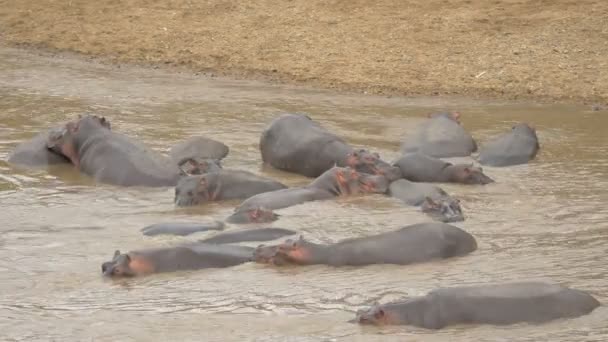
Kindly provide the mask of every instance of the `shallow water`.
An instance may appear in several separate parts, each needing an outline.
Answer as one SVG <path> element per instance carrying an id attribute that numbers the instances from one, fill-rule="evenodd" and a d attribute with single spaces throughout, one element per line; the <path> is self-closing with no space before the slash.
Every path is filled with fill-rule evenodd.
<path id="1" fill-rule="evenodd" d="M 434 332 L 410 327 L 364 327 L 348 323 L 356 310 L 374 303 L 423 294 L 437 287 L 516 280 L 544 279 L 589 291 L 603 302 L 607 301 L 608 185 L 608 115 L 581 107 L 442 98 L 398 98 L 337 94 L 300 88 L 205 78 L 190 74 L 139 68 L 110 67 L 66 57 L 49 58 L 11 49 L 0 49 L 0 220 L 0 328 L 4 340 L 73 340 L 142 341 L 146 340 L 265 341 L 406 341 L 516 341 L 604 341 L 608 339 L 608 309 L 601 307 L 585 317 L 541 325 L 487 326 L 457 326 Z M 110 259 L 115 249 L 126 251 L 150 246 L 169 245 L 186 240 L 181 237 L 143 237 L 139 228 L 156 222 L 224 219 L 239 202 L 216 203 L 198 208 L 178 209 L 173 206 L 173 189 L 128 189 L 95 184 L 66 165 L 47 170 L 28 170 L 8 165 L 5 160 L 16 144 L 49 127 L 87 110 L 110 118 L 113 129 L 131 135 L 161 151 L 192 135 L 203 135 L 223 141 L 232 149 L 224 164 L 226 168 L 245 169 L 295 185 L 309 182 L 306 178 L 262 167 L 258 147 L 260 133 L 270 120 L 283 111 L 303 111 L 356 146 L 369 146 L 391 161 L 397 156 L 400 138 L 414 128 L 426 113 L 445 108 L 460 110 L 463 124 L 480 143 L 525 119 L 536 127 L 542 148 L 536 160 L 527 165 L 504 168 L 483 168 L 497 183 L 486 186 L 441 185 L 446 191 L 461 199 L 467 221 L 456 224 L 476 236 L 480 249 L 467 257 L 408 266 L 380 265 L 357 268 L 306 267 L 277 269 L 263 265 L 245 264 L 233 268 L 162 274 L 135 279 L 113 281 L 100 278 L 100 264 Z M 327 242 L 350 237 L 374 234 L 429 219 L 416 209 L 402 206 L 396 199 L 376 195 L 330 201 L 313 202 L 279 211 L 284 216 L 272 225 L 297 230 L 311 240 Z"/>

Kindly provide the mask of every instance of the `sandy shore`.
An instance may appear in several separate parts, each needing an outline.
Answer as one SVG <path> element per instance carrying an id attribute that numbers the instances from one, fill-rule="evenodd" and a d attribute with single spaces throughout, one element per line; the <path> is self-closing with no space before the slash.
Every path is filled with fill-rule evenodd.
<path id="1" fill-rule="evenodd" d="M 18 0 L 0 0 L 0 38 L 6 45 L 42 48 L 46 50 L 75 52 L 113 62 L 177 66 L 207 73 L 238 78 L 262 78 L 279 82 L 302 83 L 317 87 L 382 94 L 417 95 L 455 95 L 608 104 L 608 1 L 523 0 L 515 1 L 429 0 L 425 1 L 397 0 L 364 1 L 360 0 L 223 1 L 169 0 Z"/>

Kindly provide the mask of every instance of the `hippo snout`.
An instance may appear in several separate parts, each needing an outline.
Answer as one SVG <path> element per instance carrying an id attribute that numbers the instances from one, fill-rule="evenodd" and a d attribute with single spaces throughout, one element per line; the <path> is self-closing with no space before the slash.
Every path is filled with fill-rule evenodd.
<path id="1" fill-rule="evenodd" d="M 464 216 L 458 200 L 450 198 L 442 198 L 434 200 L 427 198 L 421 207 L 422 211 L 426 213 L 434 219 L 438 221 L 447 223 L 452 222 L 459 222 L 464 221 Z"/>
<path id="2" fill-rule="evenodd" d="M 113 266 L 114 266 L 113 262 L 104 262 L 101 267 L 103 276 L 111 276 L 113 272 Z"/>
<path id="3" fill-rule="evenodd" d="M 486 185 L 487 184 L 493 183 L 495 182 L 493 179 L 486 175 L 482 173 L 475 175 L 475 179 L 474 180 L 476 184 Z"/>

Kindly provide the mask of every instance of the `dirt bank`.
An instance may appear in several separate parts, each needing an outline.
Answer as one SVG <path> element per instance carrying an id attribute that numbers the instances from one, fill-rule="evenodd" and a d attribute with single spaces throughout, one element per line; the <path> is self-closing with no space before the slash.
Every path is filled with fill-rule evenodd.
<path id="1" fill-rule="evenodd" d="M 0 37 L 8 45 L 44 47 L 54 50 L 71 51 L 114 61 L 173 65 L 240 78 L 271 78 L 278 81 L 301 82 L 325 88 L 409 95 L 454 94 L 594 103 L 608 103 L 608 1 L 523 0 L 514 1 L 432 0 L 423 1 L 403 0 L 364 1 L 360 0 L 223 1 L 205 0 L 0 0 Z"/>

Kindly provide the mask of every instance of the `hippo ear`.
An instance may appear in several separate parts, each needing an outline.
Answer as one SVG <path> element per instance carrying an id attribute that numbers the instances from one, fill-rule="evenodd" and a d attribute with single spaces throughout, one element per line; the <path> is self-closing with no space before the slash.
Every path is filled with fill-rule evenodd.
<path id="1" fill-rule="evenodd" d="M 371 154 L 373 155 L 373 156 L 379 159 L 380 159 L 380 157 L 379 153 L 375 152 Z"/>
<path id="2" fill-rule="evenodd" d="M 115 250 L 113 258 L 117 258 L 121 254 L 119 250 Z"/>

